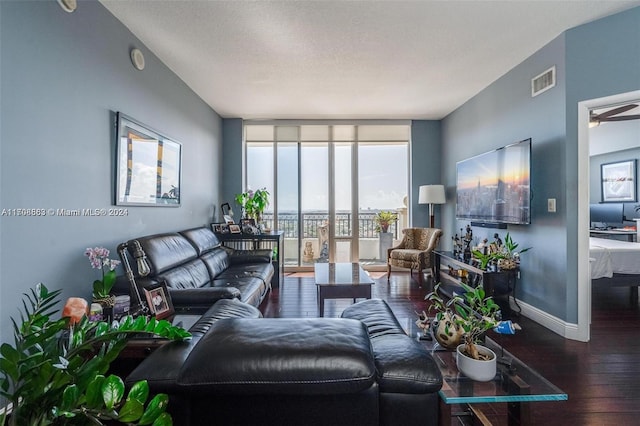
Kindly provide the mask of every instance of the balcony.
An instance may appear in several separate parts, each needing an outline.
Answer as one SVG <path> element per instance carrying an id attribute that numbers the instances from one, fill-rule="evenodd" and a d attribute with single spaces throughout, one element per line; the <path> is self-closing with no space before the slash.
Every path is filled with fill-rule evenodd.
<path id="1" fill-rule="evenodd" d="M 321 234 L 321 230 L 326 228 L 329 223 L 329 217 L 327 212 L 310 211 L 302 213 L 301 226 L 298 221 L 298 213 L 279 213 L 277 228 L 274 224 L 274 218 L 272 213 L 264 213 L 263 222 L 272 229 L 284 231 L 285 245 L 284 243 L 285 266 L 300 266 L 311 265 L 316 262 L 328 261 L 328 247 L 324 246 L 325 237 Z M 357 235 L 359 242 L 360 263 L 371 265 L 386 265 L 386 259 L 380 255 L 380 241 L 379 234 L 375 229 L 374 216 L 379 212 L 371 210 L 358 213 L 358 226 Z M 350 238 L 356 235 L 352 228 L 352 213 L 337 213 L 335 223 L 335 235 L 337 243 L 335 258 L 337 262 L 350 262 Z M 400 224 L 406 223 L 406 212 L 395 211 L 399 214 L 399 221 L 390 226 L 389 231 L 393 236 L 393 245 L 398 242 Z M 301 233 L 302 237 L 302 246 L 298 249 L 298 237 Z M 310 248 L 311 256 L 305 252 L 305 248 Z"/>

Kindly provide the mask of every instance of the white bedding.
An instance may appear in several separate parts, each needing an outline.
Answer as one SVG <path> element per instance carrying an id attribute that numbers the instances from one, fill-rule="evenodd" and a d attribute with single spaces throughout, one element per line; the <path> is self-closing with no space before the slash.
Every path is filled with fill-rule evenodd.
<path id="1" fill-rule="evenodd" d="M 591 279 L 604 278 L 612 278 L 614 273 L 625 274 L 640 274 L 640 243 L 628 242 L 619 240 L 590 237 L 590 253 Z"/>

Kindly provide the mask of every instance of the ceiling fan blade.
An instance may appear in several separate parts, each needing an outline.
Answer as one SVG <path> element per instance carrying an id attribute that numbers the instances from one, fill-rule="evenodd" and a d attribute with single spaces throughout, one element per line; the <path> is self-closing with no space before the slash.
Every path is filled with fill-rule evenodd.
<path id="1" fill-rule="evenodd" d="M 623 121 L 640 119 L 640 115 L 629 115 L 625 116 L 611 117 L 605 118 L 601 118 L 597 121 Z"/>
<path id="2" fill-rule="evenodd" d="M 594 114 L 593 117 L 595 120 L 599 120 L 601 121 L 606 118 L 619 114 L 620 114 L 635 108 L 639 105 L 636 104 L 630 104 L 615 108 L 614 108 L 610 110 L 603 112 L 599 114 Z"/>

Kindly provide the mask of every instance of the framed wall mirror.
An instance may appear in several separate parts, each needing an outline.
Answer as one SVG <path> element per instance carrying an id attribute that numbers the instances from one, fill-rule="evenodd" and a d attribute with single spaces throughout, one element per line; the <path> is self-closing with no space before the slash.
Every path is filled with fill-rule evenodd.
<path id="1" fill-rule="evenodd" d="M 116 194 L 115 199 L 115 205 L 177 207 L 181 205 L 180 187 L 181 183 L 181 144 L 178 142 L 123 114 L 118 111 L 117 116 Z"/>

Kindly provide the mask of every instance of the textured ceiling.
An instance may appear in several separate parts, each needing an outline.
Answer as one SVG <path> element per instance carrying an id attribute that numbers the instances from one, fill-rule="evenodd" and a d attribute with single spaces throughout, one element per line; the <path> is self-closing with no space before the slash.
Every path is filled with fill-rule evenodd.
<path id="1" fill-rule="evenodd" d="M 470 1 L 228 1 L 100 0 L 103 4 L 194 91 L 223 117 L 282 119 L 441 119 L 567 29 L 640 4 L 640 1 L 552 1 L 546 0 Z"/>

